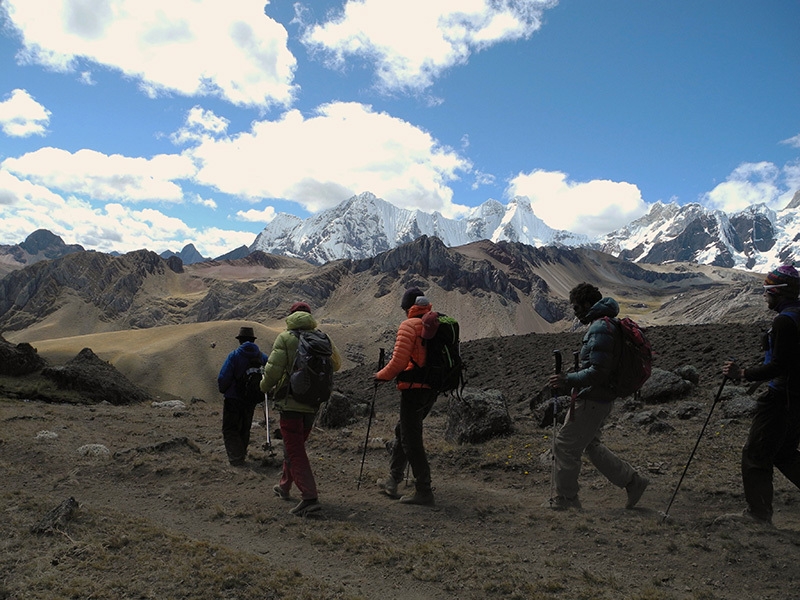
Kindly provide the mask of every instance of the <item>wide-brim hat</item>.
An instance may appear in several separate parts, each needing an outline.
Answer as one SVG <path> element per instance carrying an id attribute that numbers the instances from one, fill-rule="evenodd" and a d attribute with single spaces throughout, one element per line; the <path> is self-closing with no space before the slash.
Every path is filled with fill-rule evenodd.
<path id="1" fill-rule="evenodd" d="M 253 327 L 240 327 L 239 333 L 236 337 L 237 340 L 246 339 L 251 339 L 255 340 L 256 336 Z"/>

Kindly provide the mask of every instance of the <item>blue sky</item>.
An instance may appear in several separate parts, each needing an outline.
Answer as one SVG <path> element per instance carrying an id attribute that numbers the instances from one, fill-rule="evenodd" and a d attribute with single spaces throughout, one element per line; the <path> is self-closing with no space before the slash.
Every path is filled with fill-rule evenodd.
<path id="1" fill-rule="evenodd" d="M 279 211 L 306 217 L 367 190 L 400 207 L 440 212 L 455 218 L 491 198 L 504 203 L 517 194 L 529 197 L 535 213 L 550 226 L 597 237 L 644 215 L 654 202 L 698 203 L 733 213 L 759 201 L 780 211 L 800 186 L 800 1 L 680 0 L 663 1 L 603 0 L 388 0 L 281 2 L 237 0 L 0 0 L 0 244 L 16 244 L 37 228 L 48 228 L 67 242 L 102 251 L 179 250 L 190 241 L 206 256 L 217 256 L 251 241 Z"/>

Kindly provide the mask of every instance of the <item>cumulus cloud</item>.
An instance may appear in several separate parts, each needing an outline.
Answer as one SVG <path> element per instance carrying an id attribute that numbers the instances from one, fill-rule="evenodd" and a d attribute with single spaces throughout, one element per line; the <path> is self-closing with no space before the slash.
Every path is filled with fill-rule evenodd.
<path id="1" fill-rule="evenodd" d="M 427 132 L 402 120 L 357 103 L 331 103 L 319 107 L 314 115 L 306 118 L 297 110 L 288 111 L 275 121 L 255 121 L 250 131 L 219 139 L 206 137 L 195 147 L 184 152 L 196 160 L 200 168 L 195 181 L 232 195 L 257 201 L 266 198 L 283 198 L 295 201 L 311 212 L 331 207 L 356 194 L 369 191 L 397 206 L 410 209 L 437 210 L 450 217 L 464 209 L 452 204 L 452 189 L 446 185 L 461 173 L 471 170 L 471 163 L 451 149 L 440 144 Z"/>
<path id="2" fill-rule="evenodd" d="M 17 158 L 9 158 L 2 162 L 2 167 L 21 178 L 64 192 L 85 196 L 98 200 L 179 202 L 183 200 L 183 190 L 174 180 L 191 178 L 195 172 L 194 164 L 189 158 L 178 155 L 157 155 L 150 159 L 126 157 L 119 155 L 106 155 L 93 150 L 83 149 L 73 153 L 57 148 L 45 147 Z"/>
<path id="3" fill-rule="evenodd" d="M 153 96 L 163 92 L 173 92 L 188 96 L 205 95 L 217 96 L 237 105 L 247 106 L 290 105 L 296 90 L 292 80 L 297 61 L 287 47 L 288 35 L 284 27 L 264 14 L 264 4 L 250 0 L 168 0 L 120 0 L 113 2 L 88 2 L 84 0 L 5 0 L 4 4 L 11 24 L 19 31 L 25 48 L 17 55 L 22 62 L 37 63 L 56 70 L 86 72 L 81 63 L 86 61 L 118 70 L 127 76 L 139 81 L 143 90 Z"/>
<path id="4" fill-rule="evenodd" d="M 25 89 L 14 89 L 8 97 L 0 103 L 0 127 L 5 134 L 10 137 L 28 137 L 32 135 L 44 135 L 50 120 L 51 112 L 32 97 Z"/>
<path id="5" fill-rule="evenodd" d="M 775 210 L 780 210 L 790 201 L 794 192 L 800 188 L 800 166 L 796 164 L 788 164 L 783 169 L 770 162 L 763 161 L 755 163 L 742 163 L 729 175 L 725 182 L 721 183 L 703 196 L 702 202 L 711 208 L 722 210 L 729 213 L 744 210 L 750 205 L 762 203 Z"/>
<path id="6" fill-rule="evenodd" d="M 471 54 L 498 43 L 527 38 L 541 27 L 543 11 L 556 4 L 556 0 L 413 0 L 387 2 L 383 0 L 347 0 L 342 11 L 332 19 L 322 24 L 307 25 L 302 40 L 310 49 L 321 51 L 332 67 L 341 67 L 349 56 L 353 56 L 374 62 L 379 86 L 387 90 L 419 91 L 430 87 L 436 78 L 449 68 L 466 63 Z M 301 22 L 307 13 L 298 13 Z"/>
<path id="7" fill-rule="evenodd" d="M 86 248 L 106 252 L 125 252 L 145 248 L 158 252 L 170 249 L 178 251 L 191 241 L 204 256 L 217 257 L 238 246 L 252 244 L 254 237 L 252 232 L 214 228 L 193 229 L 181 219 L 150 208 L 136 210 L 116 202 L 95 207 L 87 201 L 71 196 L 62 196 L 39 184 L 20 179 L 0 167 L 0 210 L 3 226 L 0 230 L 0 244 L 18 244 L 36 229 L 45 228 L 60 236 L 67 243 L 78 243 Z"/>
<path id="8" fill-rule="evenodd" d="M 510 181 L 506 193 L 507 197 L 528 196 L 535 214 L 551 227 L 587 235 L 592 238 L 602 235 L 626 225 L 631 221 L 645 214 L 648 209 L 637 186 L 629 183 L 600 180 L 581 182 L 570 181 L 565 173 L 536 170 L 529 173 L 520 173 Z"/>
<path id="9" fill-rule="evenodd" d="M 275 208 L 271 206 L 268 206 L 260 210 L 251 209 L 246 211 L 238 211 L 236 214 L 237 218 L 243 221 L 265 224 L 273 220 L 276 214 Z"/>
<path id="10" fill-rule="evenodd" d="M 201 140 L 205 137 L 209 136 L 214 137 L 222 135 L 226 132 L 230 122 L 227 118 L 217 116 L 213 111 L 204 109 L 199 106 L 195 106 L 188 111 L 184 126 L 178 131 L 173 134 L 170 139 L 177 144 L 181 144 Z"/>

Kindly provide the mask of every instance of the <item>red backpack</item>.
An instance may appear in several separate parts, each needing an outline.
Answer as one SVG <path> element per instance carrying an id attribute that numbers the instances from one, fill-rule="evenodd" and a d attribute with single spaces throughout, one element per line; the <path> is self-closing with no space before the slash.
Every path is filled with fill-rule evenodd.
<path id="1" fill-rule="evenodd" d="M 615 319 L 617 318 L 604 317 L 608 327 L 613 327 L 620 331 L 619 339 L 620 343 L 615 345 L 616 365 L 612 374 L 611 388 L 615 391 L 618 397 L 627 397 L 637 392 L 650 377 L 652 368 L 652 351 L 651 346 L 642 329 L 636 322 L 629 318 Z"/>

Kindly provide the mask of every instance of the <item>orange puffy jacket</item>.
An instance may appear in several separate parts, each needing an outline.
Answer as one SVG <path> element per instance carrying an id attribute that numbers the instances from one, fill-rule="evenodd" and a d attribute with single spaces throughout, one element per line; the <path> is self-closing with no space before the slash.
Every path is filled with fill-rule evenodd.
<path id="1" fill-rule="evenodd" d="M 389 381 L 398 376 L 401 372 L 411 370 L 415 364 L 421 366 L 425 364 L 426 350 L 421 337 L 423 326 L 421 317 L 432 310 L 432 305 L 423 306 L 413 305 L 407 312 L 408 318 L 399 325 L 392 356 L 388 364 L 374 376 L 377 380 Z M 426 384 L 411 382 L 397 382 L 397 389 L 428 388 L 431 386 Z"/>

